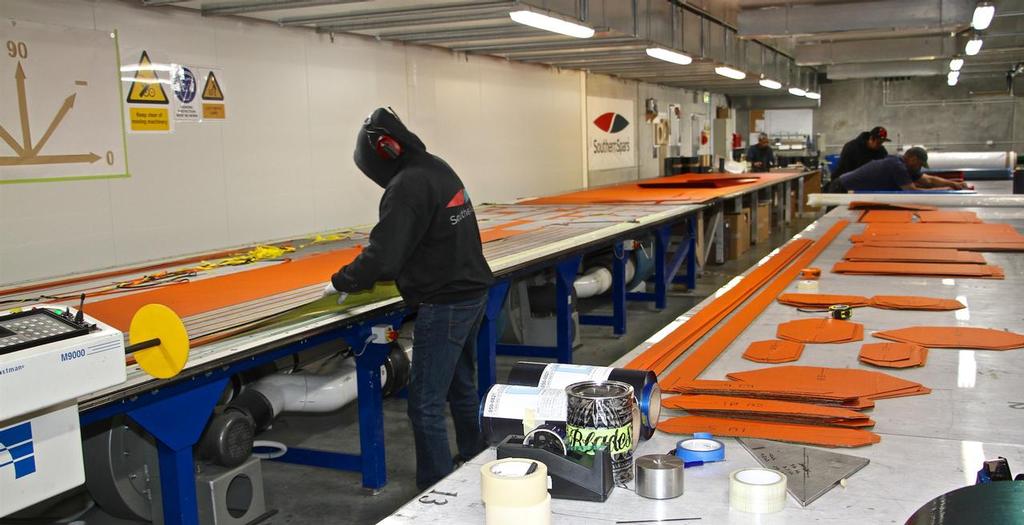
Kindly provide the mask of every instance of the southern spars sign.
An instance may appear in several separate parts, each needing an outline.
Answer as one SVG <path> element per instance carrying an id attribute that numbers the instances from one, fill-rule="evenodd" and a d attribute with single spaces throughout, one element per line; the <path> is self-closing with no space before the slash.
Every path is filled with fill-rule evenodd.
<path id="1" fill-rule="evenodd" d="M 600 170 L 632 167 L 636 165 L 636 138 L 634 122 L 635 112 L 635 101 L 627 99 L 616 99 L 597 97 L 587 97 L 588 132 L 587 139 L 589 170 Z"/>

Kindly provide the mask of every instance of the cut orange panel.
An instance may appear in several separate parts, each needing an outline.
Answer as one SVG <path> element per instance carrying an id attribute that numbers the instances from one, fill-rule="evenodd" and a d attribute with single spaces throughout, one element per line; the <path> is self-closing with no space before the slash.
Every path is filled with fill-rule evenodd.
<path id="1" fill-rule="evenodd" d="M 848 204 L 848 209 L 853 210 L 861 209 L 870 210 L 938 210 L 936 206 L 908 204 L 884 203 L 879 202 L 853 201 Z"/>
<path id="2" fill-rule="evenodd" d="M 1013 252 L 1024 251 L 1024 241 L 1017 242 L 995 241 L 946 241 L 910 240 L 866 240 L 857 235 L 850 237 L 853 242 L 860 243 L 864 246 L 887 248 L 940 248 L 987 252 Z"/>
<path id="3" fill-rule="evenodd" d="M 629 182 L 615 185 L 520 201 L 519 204 L 585 204 L 647 202 L 688 202 L 703 203 L 735 193 L 739 187 L 750 186 L 765 181 L 769 182 L 791 177 L 792 173 L 758 173 L 758 181 L 725 187 L 703 188 L 686 188 L 672 187 L 672 183 L 684 183 L 694 180 L 707 180 L 710 176 L 706 174 L 685 174 L 655 179 L 648 179 L 641 182 Z M 640 185 L 654 185 L 658 187 L 644 187 Z"/>
<path id="4" fill-rule="evenodd" d="M 862 348 L 858 358 L 863 362 L 877 366 L 892 368 L 904 368 L 924 365 L 926 361 L 927 349 L 914 343 L 879 343 L 865 344 Z"/>
<path id="5" fill-rule="evenodd" d="M 814 319 L 800 319 L 786 322 L 778 325 L 776 336 L 781 339 L 802 343 L 839 343 L 863 340 L 863 327 L 859 323 L 829 318 L 816 318 Z"/>
<path id="6" fill-rule="evenodd" d="M 826 308 L 833 305 L 841 304 L 853 307 L 867 306 L 870 303 L 868 297 L 853 295 L 819 294 L 803 293 L 789 293 L 778 296 L 778 302 L 791 306 L 810 308 Z"/>
<path id="7" fill-rule="evenodd" d="M 919 310 L 948 311 L 961 309 L 966 307 L 962 303 L 955 299 L 950 299 L 916 296 L 893 296 L 877 295 L 871 298 L 871 306 L 878 308 L 906 310 Z"/>
<path id="8" fill-rule="evenodd" d="M 670 334 L 653 345 L 625 366 L 630 369 L 652 370 L 659 374 L 665 370 L 676 358 L 687 350 L 732 312 L 755 291 L 775 276 L 787 265 L 812 244 L 809 240 L 802 239 L 793 241 L 782 247 L 780 251 L 763 265 L 756 268 L 736 285 L 705 307 Z"/>
<path id="9" fill-rule="evenodd" d="M 860 218 L 859 222 L 864 223 L 908 223 L 913 222 L 914 212 L 905 210 L 867 210 Z"/>
<path id="10" fill-rule="evenodd" d="M 838 406 L 854 410 L 863 410 L 873 408 L 875 403 L 868 398 L 837 391 L 830 385 L 823 384 L 811 385 L 805 384 L 799 388 L 773 383 L 769 384 L 750 381 L 694 380 L 677 384 L 676 390 L 681 393 L 694 395 L 699 394 L 775 400 L 808 403 L 829 406 Z"/>
<path id="11" fill-rule="evenodd" d="M 480 234 L 482 243 L 486 243 L 538 230 L 541 228 L 523 229 L 512 229 L 522 226 L 533 223 L 533 221 L 523 219 L 509 222 L 501 225 L 480 230 Z"/>
<path id="12" fill-rule="evenodd" d="M 939 326 L 916 326 L 906 328 L 876 332 L 872 335 L 882 339 L 912 343 L 931 348 L 947 348 L 993 350 L 1004 350 L 1015 349 L 1024 347 L 1024 335 L 1012 332 L 987 328 L 971 327 Z"/>
<path id="13" fill-rule="evenodd" d="M 662 404 L 664 407 L 683 410 L 693 413 L 700 412 L 737 413 L 729 417 L 744 417 L 739 414 L 787 417 L 798 417 L 804 419 L 826 422 L 833 420 L 868 420 L 868 416 L 860 412 L 840 407 L 828 407 L 805 403 L 763 399 L 709 395 L 680 395 L 665 399 Z"/>
<path id="14" fill-rule="evenodd" d="M 883 248 L 859 244 L 850 248 L 842 258 L 852 261 L 903 262 L 981 264 L 987 263 L 984 256 L 979 253 L 946 248 Z"/>
<path id="15" fill-rule="evenodd" d="M 827 231 L 806 251 L 780 274 L 757 295 L 747 303 L 686 358 L 681 364 L 661 381 L 663 390 L 673 390 L 673 384 L 687 382 L 697 378 L 735 339 L 745 329 L 766 309 L 799 274 L 803 268 L 807 268 L 847 225 L 849 221 L 839 220 Z"/>
<path id="16" fill-rule="evenodd" d="M 921 222 L 930 223 L 979 223 L 983 222 L 977 216 L 975 212 L 969 211 L 920 211 L 916 213 Z"/>
<path id="17" fill-rule="evenodd" d="M 864 262 L 841 261 L 835 264 L 831 270 L 835 273 L 865 275 L 907 275 L 945 277 L 967 277 L 997 279 L 1004 279 L 1004 274 L 1002 268 L 998 266 L 982 264 L 925 263 Z"/>
<path id="18" fill-rule="evenodd" d="M 721 188 L 753 183 L 758 181 L 760 177 L 754 176 L 738 176 L 709 175 L 705 176 L 693 176 L 689 178 L 680 180 L 678 176 L 672 177 L 666 177 L 638 182 L 638 186 L 645 188 Z"/>
<path id="19" fill-rule="evenodd" d="M 983 241 L 987 243 L 1005 242 L 1009 243 L 1024 242 L 1024 238 L 1012 225 L 999 223 L 952 224 L 930 223 L 890 224 L 886 223 L 876 223 L 867 225 L 860 237 L 866 241 L 885 240 L 940 242 L 970 242 Z"/>
<path id="20" fill-rule="evenodd" d="M 270 266 L 264 266 L 220 276 L 202 279 L 91 303 L 86 308 L 87 314 L 123 331 L 127 331 L 130 326 L 132 316 L 143 306 L 151 303 L 162 304 L 170 308 L 182 318 L 258 299 L 263 297 L 325 282 L 342 267 L 353 261 L 361 251 L 360 246 L 309 256 Z"/>
<path id="21" fill-rule="evenodd" d="M 851 397 L 866 397 L 872 399 L 879 399 L 928 393 L 930 390 L 918 383 L 899 378 L 882 372 L 856 369 L 785 365 L 783 366 L 730 373 L 727 377 L 734 381 L 751 382 L 762 387 L 774 387 L 799 391 L 818 389 L 829 389 L 833 395 Z"/>
<path id="22" fill-rule="evenodd" d="M 810 425 L 762 422 L 698 416 L 685 416 L 669 419 L 660 423 L 658 429 L 662 431 L 677 434 L 691 434 L 697 432 L 709 432 L 718 436 L 759 438 L 787 442 L 832 447 L 860 447 L 880 442 L 880 437 L 875 433 L 858 429 L 826 427 Z"/>
<path id="23" fill-rule="evenodd" d="M 743 355 L 744 358 L 755 362 L 774 363 L 790 362 L 798 360 L 804 348 L 804 344 L 795 342 L 782 340 L 768 340 L 766 341 L 757 341 L 752 343 Z"/>

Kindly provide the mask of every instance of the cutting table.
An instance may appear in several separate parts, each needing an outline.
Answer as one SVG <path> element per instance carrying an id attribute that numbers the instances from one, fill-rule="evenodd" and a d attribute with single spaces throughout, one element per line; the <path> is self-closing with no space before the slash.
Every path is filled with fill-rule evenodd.
<path id="1" fill-rule="evenodd" d="M 365 343 L 375 325 L 400 326 L 407 313 L 399 297 L 391 297 L 359 306 L 246 330 L 195 345 L 184 370 L 172 380 L 156 380 L 130 365 L 126 382 L 79 399 L 83 426 L 126 414 L 157 439 L 165 523 L 197 523 L 191 450 L 232 376 L 321 344 L 342 342 L 367 349 L 356 358 L 361 450 L 360 455 L 290 449 L 298 454 L 281 460 L 361 472 L 364 486 L 375 491 L 387 484 L 380 393 L 380 367 L 387 353 L 387 346 Z M 719 201 L 708 203 L 681 202 L 553 205 L 505 204 L 477 206 L 477 216 L 485 237 L 491 229 L 495 239 L 483 249 L 496 278 L 480 334 L 479 355 L 480 387 L 485 388 L 494 382 L 494 363 L 496 352 L 555 357 L 564 362 L 571 362 L 570 313 L 567 301 L 558 301 L 558 344 L 553 348 L 502 348 L 497 344 L 495 327 L 511 278 L 549 268 L 556 269 L 558 296 L 568 297 L 583 254 L 611 247 L 617 256 L 614 271 L 619 286 L 613 286 L 613 316 L 584 316 L 581 322 L 611 326 L 618 334 L 625 331 L 625 300 L 641 300 L 663 307 L 669 284 L 681 281 L 692 287 L 696 278 L 695 213 Z M 222 257 L 243 249 L 196 255 L 173 265 L 170 260 L 148 262 L 144 268 L 86 276 L 71 283 L 20 283 L 17 287 L 29 289 L 0 296 L 0 301 L 41 295 L 73 297 L 79 289 L 136 279 L 154 271 L 188 267 L 204 259 Z M 627 295 L 621 283 L 623 271 L 622 243 L 645 234 L 654 234 L 656 266 L 654 292 Z M 239 306 L 249 317 L 265 308 L 300 305 L 319 297 L 321 282 L 269 298 L 256 299 Z M 306 244 L 295 256 L 313 256 L 335 250 L 344 250 L 366 243 L 369 227 L 360 227 L 339 240 L 315 243 L 295 239 L 293 244 Z M 224 266 L 189 277 L 200 280 L 278 264 L 281 260 L 269 259 L 243 266 Z M 788 197 L 790 183 L 813 173 L 793 173 L 765 183 L 732 191 L 729 198 L 736 199 L 752 191 L 784 185 Z M 237 322 L 240 314 L 227 307 L 201 319 L 209 329 L 219 329 Z M 5 309 L 31 303 L 3 303 Z M 683 264 L 688 268 L 684 276 L 676 276 Z M 673 236 L 673 229 L 681 226 L 682 235 Z M 185 318 L 186 326 L 197 321 Z M 671 242 L 681 236 L 676 248 Z M 91 298 L 84 305 L 88 313 Z"/>
<path id="2" fill-rule="evenodd" d="M 861 448 L 832 450 L 869 459 L 871 464 L 849 478 L 847 487 L 836 487 L 805 508 L 788 496 L 785 510 L 776 514 L 754 515 L 729 509 L 727 476 L 735 469 L 759 465 L 735 438 L 719 438 L 726 445 L 726 461 L 685 469 L 685 494 L 677 499 L 656 501 L 642 498 L 628 490 L 616 488 L 606 503 L 552 500 L 553 523 L 613 523 L 631 520 L 701 518 L 700 523 L 756 524 L 867 523 L 901 523 L 933 497 L 973 483 L 983 460 L 1003 456 L 1013 465 L 1024 465 L 1024 394 L 1019 379 L 1024 370 L 1024 355 L 1019 351 L 985 351 L 932 349 L 925 367 L 902 370 L 884 369 L 887 373 L 924 384 L 932 389 L 932 394 L 879 401 L 870 416 L 878 422 L 872 430 L 881 435 L 881 443 Z M 914 325 L 964 325 L 1024 331 L 1024 308 L 1017 299 L 1024 287 L 1024 256 L 1018 253 L 985 253 L 990 263 L 1005 267 L 1006 280 L 922 278 L 836 275 L 827 270 L 850 248 L 849 235 L 859 232 L 866 225 L 853 223 L 814 262 L 823 270 L 819 293 L 914 295 L 958 298 L 969 307 L 959 311 L 892 311 L 870 308 L 857 309 L 853 320 L 865 325 L 865 343 L 882 341 L 871 337 L 871 332 Z M 381 523 L 389 525 L 412 523 L 484 523 L 479 491 L 479 467 L 496 457 L 491 448 L 430 489 L 453 494 L 444 506 L 426 505 L 414 499 Z M 740 357 L 751 341 L 773 339 L 778 323 L 815 314 L 800 314 L 793 308 L 773 302 L 702 375 L 701 379 L 723 379 L 727 373 L 766 367 Z M 861 342 L 832 345 L 808 345 L 797 365 L 868 368 L 857 359 Z M 611 365 L 623 366 L 710 303 L 718 294 L 713 295 Z M 1009 223 L 1019 229 L 1024 228 L 1024 208 L 968 208 L 986 222 Z M 856 220 L 860 213 L 841 205 L 797 236 L 814 239 L 840 219 Z M 641 443 L 635 456 L 667 453 L 683 437 L 658 431 L 652 439 Z M 665 410 L 662 419 L 680 416 L 682 412 Z M 785 292 L 798 292 L 794 281 Z"/>

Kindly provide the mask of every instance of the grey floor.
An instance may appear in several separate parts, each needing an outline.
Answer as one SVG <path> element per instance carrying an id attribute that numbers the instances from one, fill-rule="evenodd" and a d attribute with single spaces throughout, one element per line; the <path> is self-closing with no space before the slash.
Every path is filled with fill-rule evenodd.
<path id="1" fill-rule="evenodd" d="M 401 399 L 386 399 L 384 409 L 389 484 L 379 494 L 371 495 L 361 488 L 360 477 L 356 474 L 267 462 L 262 463 L 268 506 L 280 512 L 266 523 L 277 524 L 373 524 L 384 518 L 417 494 L 414 480 L 415 464 L 411 428 L 405 412 L 407 403 Z M 629 303 L 627 335 L 615 338 L 610 328 L 586 326 L 581 329 L 582 346 L 575 351 L 574 361 L 583 364 L 607 365 L 629 351 L 732 278 L 754 264 L 775 247 L 789 239 L 811 221 L 800 219 L 786 229 L 776 231 L 769 242 L 757 245 L 737 260 L 706 267 L 695 290 L 671 292 L 666 310 L 658 311 L 646 304 Z M 294 416 L 280 419 L 264 437 L 296 445 L 348 452 L 358 452 L 358 427 L 356 407 L 352 405 L 335 414 L 324 416 Z M 517 359 L 513 357 L 498 357 L 498 377 L 500 382 Z M 583 303 L 581 309 L 610 310 L 610 305 Z"/>

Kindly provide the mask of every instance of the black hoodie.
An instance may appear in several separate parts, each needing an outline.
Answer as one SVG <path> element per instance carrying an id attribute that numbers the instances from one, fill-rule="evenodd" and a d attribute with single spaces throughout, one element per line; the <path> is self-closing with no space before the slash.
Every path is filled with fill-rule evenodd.
<path id="1" fill-rule="evenodd" d="M 361 171 L 385 190 L 379 206 L 379 221 L 370 234 L 369 243 L 355 260 L 333 275 L 331 281 L 340 292 L 352 292 L 371 288 L 376 281 L 395 280 L 406 304 L 448 304 L 481 297 L 492 283 L 492 273 L 483 255 L 480 235 L 472 204 L 462 182 L 447 163 L 426 151 L 425 144 L 388 109 L 378 108 L 364 123 L 358 134 L 353 160 Z M 401 145 L 401 153 L 396 160 L 382 159 L 374 147 L 375 136 L 383 130 Z"/>
<path id="2" fill-rule="evenodd" d="M 854 170 L 874 160 L 882 159 L 888 156 L 886 148 L 882 146 L 875 150 L 871 150 L 867 145 L 867 141 L 871 133 L 866 131 L 859 134 L 858 137 L 845 144 L 841 152 L 836 171 L 831 174 L 832 179 L 836 179 L 843 174 Z"/>

